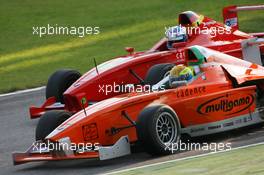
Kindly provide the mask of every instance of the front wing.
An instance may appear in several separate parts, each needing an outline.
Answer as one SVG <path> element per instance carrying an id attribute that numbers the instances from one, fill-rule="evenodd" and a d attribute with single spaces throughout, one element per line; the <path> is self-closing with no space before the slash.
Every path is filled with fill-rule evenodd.
<path id="1" fill-rule="evenodd" d="M 38 141 L 32 144 L 32 146 L 25 152 L 20 152 L 22 153 L 17 152 L 12 154 L 13 158 L 13 165 L 17 165 L 29 162 L 40 161 L 56 161 L 60 160 L 79 159 L 92 159 L 105 160 L 123 156 L 127 155 L 131 153 L 129 140 L 128 136 L 122 136 L 114 145 L 110 146 L 100 146 L 98 150 L 96 151 L 89 151 L 80 153 L 76 151 L 69 150 L 51 151 L 46 147 L 41 147 L 41 142 Z M 65 138 L 63 143 L 71 144 L 69 138 Z"/>

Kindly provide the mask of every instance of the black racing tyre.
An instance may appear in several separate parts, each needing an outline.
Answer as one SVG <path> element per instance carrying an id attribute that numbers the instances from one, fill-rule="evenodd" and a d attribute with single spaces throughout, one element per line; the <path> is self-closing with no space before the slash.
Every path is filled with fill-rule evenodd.
<path id="1" fill-rule="evenodd" d="M 163 79 L 175 65 L 173 64 L 167 63 L 163 63 L 165 64 L 160 64 L 152 66 L 148 71 L 145 78 L 145 84 L 152 85 L 150 86 L 154 85 Z"/>
<path id="2" fill-rule="evenodd" d="M 47 135 L 49 134 L 62 123 L 67 120 L 67 119 L 71 117 L 72 114 L 68 112 L 61 110 L 54 110 L 52 111 L 48 111 L 42 115 L 37 125 L 35 135 L 35 139 L 38 140 L 44 140 Z"/>
<path id="3" fill-rule="evenodd" d="M 59 70 L 55 72 L 49 77 L 48 82 L 46 88 L 46 96 L 47 100 L 49 97 L 55 97 L 57 102 L 59 102 L 64 103 L 63 98 L 63 93 L 77 80 L 81 77 L 81 75 L 78 71 L 72 70 Z"/>
<path id="4" fill-rule="evenodd" d="M 256 93 L 257 107 L 264 107 L 264 82 L 262 79 L 261 82 L 260 80 L 258 84 L 255 85 L 257 86 Z"/>
<path id="5" fill-rule="evenodd" d="M 147 107 L 140 113 L 136 124 L 136 128 L 139 145 L 140 143 L 146 152 L 152 155 L 167 155 L 173 152 L 169 149 L 172 145 L 177 146 L 175 145 L 179 142 L 181 133 L 180 134 L 181 129 L 179 120 L 176 114 L 173 109 L 168 106 L 164 105 L 156 105 Z"/>
<path id="6" fill-rule="evenodd" d="M 264 66 L 264 52 L 263 54 L 262 52 L 261 57 L 262 66 Z"/>

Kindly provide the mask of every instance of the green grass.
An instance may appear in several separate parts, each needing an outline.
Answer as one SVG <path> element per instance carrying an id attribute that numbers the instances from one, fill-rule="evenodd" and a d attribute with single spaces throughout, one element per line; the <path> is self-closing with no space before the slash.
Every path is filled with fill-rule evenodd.
<path id="1" fill-rule="evenodd" d="M 181 161 L 166 163 L 159 165 L 138 169 L 116 174 L 123 175 L 138 175 L 136 174 L 145 175 L 149 175 L 147 174 L 156 175 L 172 175 L 170 174 L 177 175 L 246 175 L 250 174 L 259 175 L 264 174 L 264 169 L 263 165 L 264 161 L 264 151 L 263 153 L 264 145 L 249 147 L 242 150 L 236 150 L 228 152 L 211 155 L 203 157 L 190 159 Z"/>
<path id="2" fill-rule="evenodd" d="M 0 93 L 45 85 L 48 77 L 53 72 L 58 69 L 65 68 L 70 68 L 79 70 L 83 73 L 90 69 L 93 65 L 93 57 L 100 63 L 119 55 L 125 54 L 123 48 L 126 46 L 132 46 L 139 50 L 145 50 L 149 48 L 158 40 L 163 36 L 165 26 L 176 25 L 177 13 L 187 10 L 192 10 L 205 15 L 216 19 L 222 21 L 221 11 L 222 7 L 232 4 L 259 4 L 264 0 L 236 0 L 230 1 L 226 0 L 222 1 L 218 0 L 212 1 L 203 0 L 195 1 L 191 0 L 187 1 L 175 0 L 151 0 L 145 1 L 123 0 L 109 0 L 105 1 L 101 0 L 94 1 L 90 0 L 77 0 L 73 1 L 65 0 L 59 0 L 55 1 L 51 0 L 42 1 L 38 0 L 26 0 L 22 2 L 18 0 L 14 0 L 10 1 L 0 0 Z M 75 36 L 64 36 L 60 35 L 39 37 L 32 34 L 32 26 L 47 26 L 47 24 L 63 26 L 99 26 L 101 33 L 95 36 L 88 36 L 83 38 L 79 38 Z M 253 32 L 257 32 L 264 28 L 264 18 L 263 11 L 254 12 L 240 13 L 240 22 L 243 23 L 242 30 Z"/>

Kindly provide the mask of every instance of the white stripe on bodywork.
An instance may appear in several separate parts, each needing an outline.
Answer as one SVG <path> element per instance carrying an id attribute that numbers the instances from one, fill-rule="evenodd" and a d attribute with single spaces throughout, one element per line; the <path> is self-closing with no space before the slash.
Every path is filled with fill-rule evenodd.
<path id="1" fill-rule="evenodd" d="M 261 115 L 259 111 L 255 111 L 255 112 L 247 114 L 241 116 L 235 117 L 228 119 L 219 121 L 206 124 L 197 125 L 186 127 L 187 128 L 182 128 L 181 132 L 184 133 L 188 134 L 193 137 L 199 136 L 212 134 L 226 131 L 251 125 L 263 122 L 264 120 L 262 119 L 260 115 Z"/>

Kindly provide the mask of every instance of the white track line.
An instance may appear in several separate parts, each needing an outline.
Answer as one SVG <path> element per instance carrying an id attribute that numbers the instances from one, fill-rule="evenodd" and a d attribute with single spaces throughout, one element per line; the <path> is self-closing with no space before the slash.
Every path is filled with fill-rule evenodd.
<path id="1" fill-rule="evenodd" d="M 16 95 L 25 93 L 37 91 L 41 90 L 45 88 L 45 86 L 41 86 L 43 87 L 39 87 L 31 89 L 22 90 L 14 92 L 4 94 L 0 94 L 0 97 L 3 97 Z"/>
<path id="2" fill-rule="evenodd" d="M 170 160 L 162 162 L 155 163 L 147 165 L 140 166 L 117 171 L 106 173 L 102 173 L 105 175 L 110 175 L 118 173 L 122 173 L 138 169 L 142 169 L 143 168 L 155 166 L 168 163 L 181 161 L 195 158 L 204 157 L 208 155 L 211 155 L 219 153 L 227 152 L 235 150 L 242 149 L 246 148 L 260 145 L 264 145 L 264 142 L 259 142 L 261 143 L 258 143 L 242 146 L 230 149 L 231 150 L 226 150 L 214 152 L 207 153 L 194 156 L 191 156 L 178 159 Z"/>

